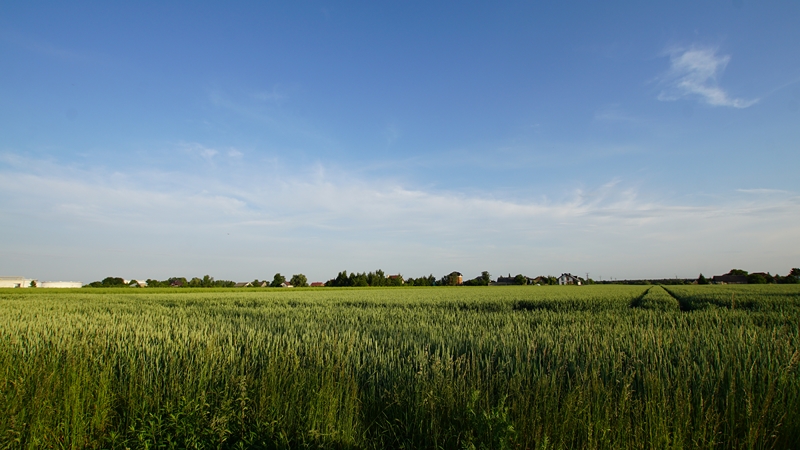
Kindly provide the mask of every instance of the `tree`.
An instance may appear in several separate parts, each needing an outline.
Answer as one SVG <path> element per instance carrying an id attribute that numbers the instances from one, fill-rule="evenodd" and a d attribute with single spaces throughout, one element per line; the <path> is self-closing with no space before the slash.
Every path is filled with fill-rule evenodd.
<path id="1" fill-rule="evenodd" d="M 435 285 L 436 279 L 432 274 L 427 277 L 422 277 L 414 279 L 410 277 L 406 281 L 406 285 L 411 286 L 431 286 Z"/>
<path id="2" fill-rule="evenodd" d="M 37 286 L 37 284 L 36 280 L 31 280 L 30 285 L 29 283 L 29 287 L 34 288 L 38 287 Z"/>
<path id="3" fill-rule="evenodd" d="M 709 284 L 709 281 L 705 278 L 703 274 L 701 273 L 698 278 L 697 280 L 697 284 L 701 285 L 705 285 Z"/>
<path id="4" fill-rule="evenodd" d="M 285 277 L 280 274 L 281 273 L 276 273 L 274 276 L 272 283 L 270 283 L 270 287 L 281 287 L 286 281 Z"/>
<path id="5" fill-rule="evenodd" d="M 487 271 L 483 271 L 480 278 L 483 283 L 483 285 L 488 286 L 491 281 L 491 276 L 489 272 Z"/>
<path id="6" fill-rule="evenodd" d="M 101 282 L 103 287 L 118 287 L 125 286 L 126 284 L 123 278 L 115 277 L 106 277 Z"/>
<path id="7" fill-rule="evenodd" d="M 351 286 L 349 277 L 346 270 L 338 273 L 335 279 L 330 280 L 326 282 L 326 286 L 335 287 L 344 287 Z"/>
<path id="8" fill-rule="evenodd" d="M 304 274 L 296 274 L 292 276 L 290 280 L 290 284 L 295 287 L 308 287 L 308 283 L 307 278 Z"/>
<path id="9" fill-rule="evenodd" d="M 387 286 L 387 279 L 384 272 L 380 268 L 374 272 L 369 272 L 366 277 L 369 286 Z"/>
<path id="10" fill-rule="evenodd" d="M 765 276 L 761 274 L 751 274 L 747 275 L 747 283 L 750 284 L 767 284 L 767 280 Z"/>
<path id="11" fill-rule="evenodd" d="M 364 273 L 351 273 L 349 279 L 349 285 L 356 287 L 365 287 L 369 286 L 367 275 Z"/>
<path id="12" fill-rule="evenodd" d="M 731 269 L 727 275 L 743 276 L 747 276 L 748 275 L 748 271 L 743 270 L 739 269 Z"/>
<path id="13" fill-rule="evenodd" d="M 514 284 L 519 285 L 526 285 L 527 283 L 527 278 L 521 274 L 517 274 L 514 278 Z"/>
<path id="14" fill-rule="evenodd" d="M 774 276 L 774 281 L 778 283 L 785 284 L 800 284 L 800 268 L 792 268 L 789 274 L 784 277 L 777 275 Z"/>

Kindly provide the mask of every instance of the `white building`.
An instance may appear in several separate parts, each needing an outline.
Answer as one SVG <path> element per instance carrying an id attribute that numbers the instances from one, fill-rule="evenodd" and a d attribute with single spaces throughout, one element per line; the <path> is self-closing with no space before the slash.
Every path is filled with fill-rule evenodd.
<path id="1" fill-rule="evenodd" d="M 83 286 L 82 282 L 66 281 L 45 281 L 47 282 L 42 282 L 38 284 L 39 287 L 46 288 L 82 288 Z"/>
<path id="2" fill-rule="evenodd" d="M 559 285 L 581 285 L 580 278 L 572 275 L 568 273 L 563 273 L 559 278 L 558 276 L 558 281 Z"/>
<path id="3" fill-rule="evenodd" d="M 33 282 L 35 286 L 39 286 L 39 281 L 31 279 L 27 279 L 23 277 L 0 277 L 0 288 L 26 288 L 30 287 L 31 283 Z"/>

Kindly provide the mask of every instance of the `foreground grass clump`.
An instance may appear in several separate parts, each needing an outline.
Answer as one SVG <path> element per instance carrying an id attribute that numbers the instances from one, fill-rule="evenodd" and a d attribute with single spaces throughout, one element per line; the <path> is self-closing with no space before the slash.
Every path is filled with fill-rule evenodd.
<path id="1" fill-rule="evenodd" d="M 792 286 L 744 286 L 644 287 L 620 286 L 524 287 L 230 291 L 88 291 L 0 290 L 0 447 L 8 448 L 506 448 L 790 448 L 800 441 L 800 335 L 800 289 Z"/>

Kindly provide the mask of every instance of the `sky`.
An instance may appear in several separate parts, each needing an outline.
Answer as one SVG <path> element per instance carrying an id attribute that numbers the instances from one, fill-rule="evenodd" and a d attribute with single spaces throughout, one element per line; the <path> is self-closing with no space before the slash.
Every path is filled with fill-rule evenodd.
<path id="1" fill-rule="evenodd" d="M 135 279 L 202 276 L 241 281 L 302 273 L 312 281 L 326 281 L 341 271 L 382 271 L 412 277 L 460 272 L 470 279 L 487 270 L 493 275 L 557 275 L 568 272 L 598 280 L 711 276 L 736 268 L 783 274 L 800 265 L 800 3 L 794 1 L 645 2 L 414 2 L 0 2 L 0 275 L 89 282 L 111 276 Z"/>

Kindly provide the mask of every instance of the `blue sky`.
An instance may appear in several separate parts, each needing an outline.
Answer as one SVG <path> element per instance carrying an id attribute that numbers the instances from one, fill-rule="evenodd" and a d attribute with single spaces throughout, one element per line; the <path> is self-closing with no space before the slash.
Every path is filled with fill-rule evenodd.
<path id="1" fill-rule="evenodd" d="M 246 280 L 299 273 L 323 282 L 341 270 L 440 276 L 455 269 L 470 277 L 478 275 L 588 273 L 594 279 L 713 275 L 735 268 L 784 274 L 800 264 L 800 31 L 800 5 L 796 2 L 687 2 L 533 3 L 529 2 L 238 2 L 234 4 L 187 2 L 3 2 L 0 17 L 0 273 L 45 279 L 90 281 L 109 276 L 152 278 L 211 275 L 221 279 Z"/>

